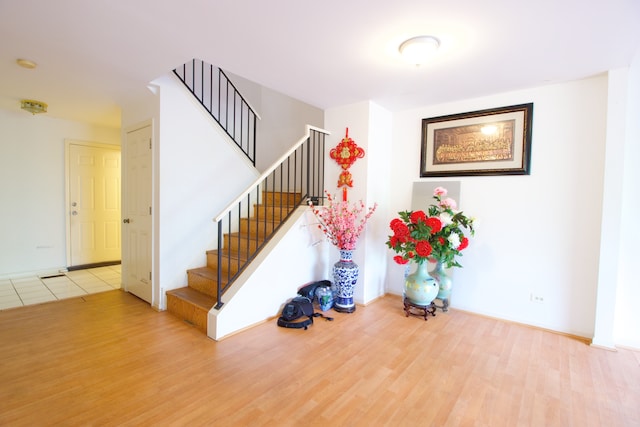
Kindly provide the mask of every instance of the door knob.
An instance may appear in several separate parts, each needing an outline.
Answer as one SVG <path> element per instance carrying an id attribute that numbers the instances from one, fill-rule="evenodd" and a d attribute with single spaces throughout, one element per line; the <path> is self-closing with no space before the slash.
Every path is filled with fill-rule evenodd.
<path id="1" fill-rule="evenodd" d="M 126 224 L 130 223 L 130 219 L 126 218 L 124 220 L 123 218 L 123 223 L 127 223 Z"/>

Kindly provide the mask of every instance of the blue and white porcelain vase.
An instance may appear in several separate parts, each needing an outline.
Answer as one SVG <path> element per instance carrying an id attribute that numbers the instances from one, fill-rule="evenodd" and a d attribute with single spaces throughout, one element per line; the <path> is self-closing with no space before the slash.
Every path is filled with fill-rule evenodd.
<path id="1" fill-rule="evenodd" d="M 353 251 L 349 250 L 340 250 L 340 260 L 334 264 L 333 270 L 334 284 L 336 288 L 336 298 L 334 302 L 334 310 L 345 313 L 352 313 L 356 309 L 353 296 L 359 273 L 359 268 L 357 264 L 353 262 Z"/>
<path id="2" fill-rule="evenodd" d="M 435 279 L 428 273 L 428 262 L 425 261 L 418 263 L 416 270 L 405 278 L 404 293 L 405 298 L 415 305 L 426 306 L 430 305 L 436 297 L 439 291 L 438 285 Z"/>

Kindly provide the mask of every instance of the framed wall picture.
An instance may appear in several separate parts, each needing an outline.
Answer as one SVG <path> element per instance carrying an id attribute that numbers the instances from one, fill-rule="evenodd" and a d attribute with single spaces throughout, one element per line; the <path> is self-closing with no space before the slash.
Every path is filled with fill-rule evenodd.
<path id="1" fill-rule="evenodd" d="M 430 118 L 422 120 L 422 135 L 420 177 L 426 177 L 489 175 L 526 175 L 530 173 L 533 103 L 524 104 Z"/>

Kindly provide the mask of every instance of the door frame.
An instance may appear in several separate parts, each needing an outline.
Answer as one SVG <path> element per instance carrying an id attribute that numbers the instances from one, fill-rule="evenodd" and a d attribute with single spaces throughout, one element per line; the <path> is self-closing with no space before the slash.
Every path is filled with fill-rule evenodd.
<path id="1" fill-rule="evenodd" d="M 151 276 L 152 297 L 151 306 L 159 311 L 165 309 L 164 300 L 159 288 L 159 269 L 158 262 L 159 250 L 157 246 L 158 226 L 158 209 L 157 184 L 158 180 L 157 173 L 158 158 L 156 121 L 153 119 L 149 119 L 127 126 L 122 129 L 122 162 L 121 166 L 122 176 L 121 182 L 122 188 L 121 195 L 122 201 L 121 208 L 122 214 L 129 213 L 128 198 L 127 155 L 127 134 L 145 127 L 151 127 L 151 204 L 152 208 L 151 219 Z M 121 227 L 122 259 L 122 277 L 125 277 L 127 264 L 125 257 L 129 257 L 128 250 L 128 236 L 125 237 L 125 227 Z M 127 292 L 126 286 L 123 279 L 123 289 Z"/>
<path id="2" fill-rule="evenodd" d="M 122 146 L 120 145 L 70 139 L 65 139 L 65 151 L 64 155 L 65 159 L 65 225 L 66 231 L 65 235 L 66 241 L 66 268 L 70 267 L 72 257 L 71 252 L 71 215 L 70 184 L 70 171 L 71 167 L 70 150 L 70 145 L 79 145 L 87 147 L 90 147 L 113 150 L 115 146 L 120 152 L 122 157 Z M 121 205 L 120 207 L 122 216 L 122 182 L 123 170 L 121 161 Z M 121 242 L 120 249 L 122 258 L 122 239 Z"/>

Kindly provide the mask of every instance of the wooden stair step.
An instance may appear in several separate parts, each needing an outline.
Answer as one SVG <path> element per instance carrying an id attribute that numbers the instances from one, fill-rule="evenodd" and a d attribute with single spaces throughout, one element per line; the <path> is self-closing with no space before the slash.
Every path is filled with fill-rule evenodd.
<path id="1" fill-rule="evenodd" d="M 241 253 L 246 253 L 248 251 L 254 252 L 257 248 L 264 240 L 264 238 L 259 238 L 253 237 L 244 233 L 231 233 L 223 235 L 223 242 L 224 248 L 228 249 L 233 253 L 237 253 L 240 248 Z"/>
<path id="2" fill-rule="evenodd" d="M 170 290 L 166 292 L 167 300 L 167 311 L 172 314 L 193 325 L 198 329 L 206 333 L 207 331 L 207 325 L 208 313 L 212 307 L 217 303 L 216 298 L 202 293 L 190 287 L 177 288 L 179 289 Z"/>
<path id="3" fill-rule="evenodd" d="M 248 233 L 250 236 L 263 238 L 267 236 L 272 233 L 275 228 L 281 223 L 277 220 L 268 220 L 265 218 L 260 218 L 252 217 L 250 218 L 241 218 L 239 232 L 242 233 Z"/>
<path id="4" fill-rule="evenodd" d="M 179 288 L 167 291 L 167 293 L 180 298 L 208 311 L 215 305 L 217 301 L 216 298 L 202 293 L 192 288 L 188 287 Z"/>
<path id="5" fill-rule="evenodd" d="M 215 298 L 217 291 L 217 270 L 206 266 L 204 267 L 195 268 L 187 271 L 188 287 L 192 288 L 199 292 Z M 227 274 L 222 274 L 222 284 L 226 285 Z"/>
<path id="6" fill-rule="evenodd" d="M 241 254 L 239 257 L 237 253 L 229 255 L 228 251 L 223 250 L 222 257 L 221 271 L 224 277 L 237 273 L 241 267 L 245 264 L 247 259 L 246 254 Z M 207 251 L 207 267 L 217 271 L 218 265 L 218 261 L 217 250 Z"/>
<path id="7" fill-rule="evenodd" d="M 300 192 L 295 192 L 263 191 L 262 200 L 263 203 L 269 205 L 280 205 L 280 203 L 292 206 L 295 205 L 301 201 L 302 196 Z"/>
<path id="8" fill-rule="evenodd" d="M 265 220 L 263 219 L 271 220 L 280 221 L 284 218 L 291 212 L 295 209 L 295 206 L 279 206 L 273 205 L 256 204 L 254 207 L 254 214 L 252 218 L 260 220 Z"/>

